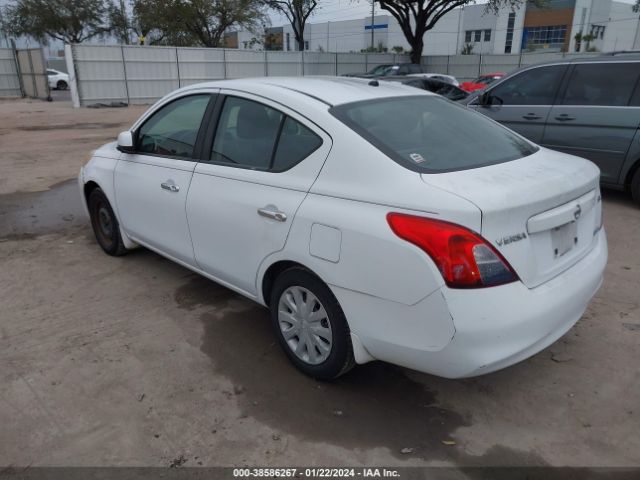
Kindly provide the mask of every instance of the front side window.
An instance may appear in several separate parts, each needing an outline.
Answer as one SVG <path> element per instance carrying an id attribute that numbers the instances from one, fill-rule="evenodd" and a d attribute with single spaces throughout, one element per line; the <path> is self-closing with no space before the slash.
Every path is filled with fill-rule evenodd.
<path id="1" fill-rule="evenodd" d="M 298 163 L 319 147 L 322 141 L 316 134 L 295 120 L 272 108 L 254 101 L 232 96 L 226 98 L 220 117 L 210 157 L 213 162 L 257 170 L 272 171 L 283 171 Z"/>
<path id="2" fill-rule="evenodd" d="M 427 173 L 434 173 L 475 168 L 482 166 L 510 161 L 527 156 L 537 151 L 537 147 L 525 141 L 507 129 L 496 124 L 483 115 L 435 96 L 423 95 L 406 97 L 370 100 L 340 105 L 329 110 L 333 115 L 396 162 L 412 170 Z"/>
<path id="3" fill-rule="evenodd" d="M 563 65 L 554 65 L 527 70 L 505 81 L 490 91 L 492 103 L 502 105 L 552 105 L 566 67 Z"/>
<path id="4" fill-rule="evenodd" d="M 640 63 L 621 63 L 617 64 L 605 63 L 577 64 L 569 79 L 567 88 L 562 104 L 567 105 L 621 106 L 627 106 L 640 74 Z"/>
<path id="5" fill-rule="evenodd" d="M 56 72 L 52 70 L 47 70 L 47 75 L 50 76 L 57 75 L 57 72 Z"/>
<path id="6" fill-rule="evenodd" d="M 194 149 L 199 129 L 206 109 L 211 97 L 207 94 L 183 97 L 162 107 L 147 120 L 138 131 L 137 138 L 137 153 L 167 156 L 189 159 L 193 157 Z"/>

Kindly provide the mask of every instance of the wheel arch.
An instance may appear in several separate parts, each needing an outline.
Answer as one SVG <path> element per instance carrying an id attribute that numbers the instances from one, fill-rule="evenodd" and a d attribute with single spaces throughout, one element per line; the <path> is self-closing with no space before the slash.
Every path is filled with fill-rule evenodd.
<path id="1" fill-rule="evenodd" d="M 291 268 L 300 268 L 305 270 L 317 277 L 326 284 L 327 282 L 322 279 L 317 273 L 305 265 L 296 261 L 290 260 L 278 260 L 271 264 L 266 270 L 261 279 L 260 286 L 260 292 L 262 296 L 262 300 L 265 305 L 269 306 L 271 291 L 277 277 L 283 272 Z"/>
<path id="2" fill-rule="evenodd" d="M 623 186 L 625 190 L 629 190 L 631 187 L 632 181 L 637 171 L 640 170 L 640 158 L 637 158 L 632 164 L 626 174 L 624 181 Z"/>

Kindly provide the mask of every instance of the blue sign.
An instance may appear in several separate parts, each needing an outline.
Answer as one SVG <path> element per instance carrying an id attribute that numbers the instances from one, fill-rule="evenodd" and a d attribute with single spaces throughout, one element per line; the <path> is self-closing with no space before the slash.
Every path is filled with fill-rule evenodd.
<path id="1" fill-rule="evenodd" d="M 365 30 L 378 29 L 383 29 L 388 28 L 388 24 L 375 24 L 371 25 L 371 24 L 369 25 L 365 25 Z"/>

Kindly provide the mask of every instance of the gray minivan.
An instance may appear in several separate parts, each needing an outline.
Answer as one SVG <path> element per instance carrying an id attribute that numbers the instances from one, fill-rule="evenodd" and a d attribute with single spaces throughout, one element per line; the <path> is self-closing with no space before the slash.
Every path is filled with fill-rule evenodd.
<path id="1" fill-rule="evenodd" d="M 594 162 L 601 169 L 601 181 L 604 186 L 630 190 L 636 202 L 640 202 L 640 54 L 622 52 L 587 58 L 573 58 L 526 67 L 505 77 L 478 94 L 470 97 L 462 103 L 492 118 L 536 143 L 546 147 L 586 158 Z"/>

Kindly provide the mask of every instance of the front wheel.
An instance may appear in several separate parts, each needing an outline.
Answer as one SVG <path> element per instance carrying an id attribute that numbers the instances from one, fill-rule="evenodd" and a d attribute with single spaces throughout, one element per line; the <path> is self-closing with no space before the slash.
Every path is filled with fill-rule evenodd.
<path id="1" fill-rule="evenodd" d="M 640 166 L 636 171 L 633 177 L 630 188 L 631 190 L 632 197 L 636 204 L 640 207 Z"/>
<path id="2" fill-rule="evenodd" d="M 337 300 L 329 288 L 317 277 L 305 269 L 296 267 L 286 270 L 276 280 L 270 297 L 270 309 L 273 328 L 281 346 L 292 363 L 305 374 L 321 380 L 330 380 L 336 378 L 350 370 L 355 364 L 349 329 L 345 316 Z"/>
<path id="3" fill-rule="evenodd" d="M 60 90 L 67 90 L 68 86 L 67 82 L 63 80 L 59 80 L 56 85 L 57 89 Z"/>
<path id="4" fill-rule="evenodd" d="M 100 188 L 96 188 L 89 193 L 88 202 L 88 206 L 92 227 L 97 241 L 101 248 L 108 254 L 114 256 L 120 256 L 126 253 L 126 249 L 123 242 L 118 221 L 106 196 Z"/>

